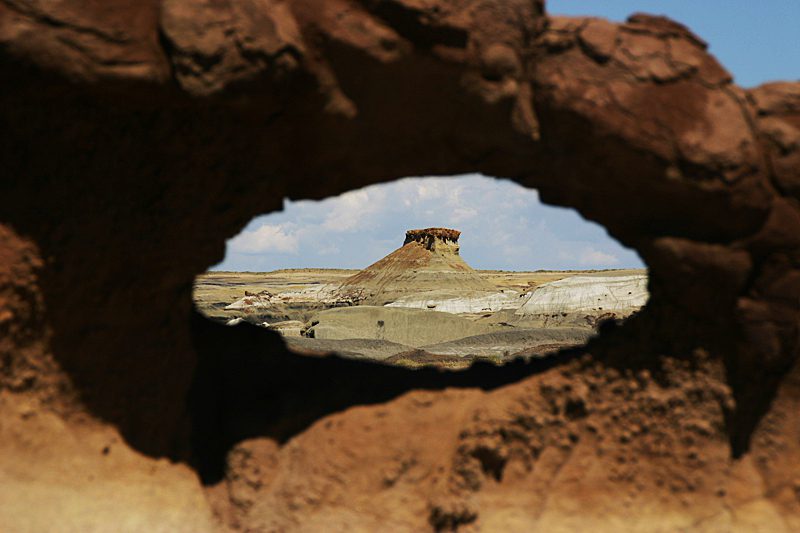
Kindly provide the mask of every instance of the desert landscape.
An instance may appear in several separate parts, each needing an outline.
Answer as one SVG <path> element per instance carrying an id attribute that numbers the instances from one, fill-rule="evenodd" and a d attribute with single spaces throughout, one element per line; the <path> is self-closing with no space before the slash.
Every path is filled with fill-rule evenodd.
<path id="1" fill-rule="evenodd" d="M 659 14 L 635 13 L 620 20 L 548 14 L 544 0 L 168 0 L 96 2 L 0 1 L 0 349 L 0 531 L 20 533 L 114 532 L 593 533 L 792 533 L 800 531 L 800 81 L 739 86 L 694 29 Z M 572 207 L 639 255 L 647 267 L 647 304 L 621 323 L 601 318 L 591 327 L 582 316 L 586 300 L 562 294 L 595 294 L 584 274 L 543 281 L 522 299 L 532 274 L 472 273 L 454 258 L 453 234 L 442 233 L 442 253 L 435 259 L 424 232 L 360 272 L 275 274 L 272 281 L 224 272 L 196 278 L 225 257 L 225 243 L 259 214 L 281 210 L 283 198 L 316 200 L 407 176 L 454 176 L 471 172 L 513 180 L 552 205 Z M 463 368 L 385 363 L 340 346 L 355 328 L 376 337 L 391 321 L 416 327 L 418 313 L 441 313 L 458 333 L 446 351 L 398 337 L 425 358 L 464 354 L 458 343 L 480 346 L 469 328 L 496 327 L 509 299 L 525 300 L 506 320 L 549 331 L 580 326 L 589 338 L 574 347 L 509 361 L 475 360 Z M 289 291 L 306 297 L 329 283 L 324 299 L 345 304 L 299 315 L 299 298 L 278 304 Z M 228 326 L 229 305 L 256 319 Z M 404 288 L 416 268 L 423 292 Z M 393 357 L 381 338 L 370 338 L 378 353 Z M 547 351 L 540 335 L 522 349 Z M 750 48 L 764 35 L 735 35 Z M 283 336 L 268 326 L 294 320 Z M 516 335 L 519 327 L 478 334 Z M 554 334 L 548 345 L 575 342 Z M 757 14 L 769 5 L 747 3 Z"/>
<path id="2" fill-rule="evenodd" d="M 291 269 L 262 273 L 240 272 L 207 272 L 198 276 L 194 285 L 194 301 L 197 309 L 211 319 L 230 326 L 245 322 L 279 332 L 289 348 L 300 353 L 333 353 L 347 357 L 364 358 L 413 367 L 432 365 L 454 369 L 467 367 L 476 359 L 500 364 L 517 358 L 538 357 L 585 343 L 606 320 L 620 324 L 640 310 L 648 298 L 646 270 L 504 272 L 487 270 L 474 271 L 459 257 L 458 230 L 440 228 L 408 230 L 402 247 L 363 270 L 317 269 Z"/>

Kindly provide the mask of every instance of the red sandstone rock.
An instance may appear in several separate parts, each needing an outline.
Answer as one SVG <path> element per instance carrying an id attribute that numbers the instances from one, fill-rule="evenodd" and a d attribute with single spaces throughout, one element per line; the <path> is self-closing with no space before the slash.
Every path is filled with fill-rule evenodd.
<path id="1" fill-rule="evenodd" d="M 638 529 L 794 531 L 800 529 L 797 368 L 800 278 L 798 83 L 778 83 L 743 92 L 687 28 L 661 17 L 638 15 L 619 25 L 591 18 L 547 18 L 541 2 L 472 0 L 262 0 L 83 3 L 7 0 L 0 4 L 0 104 L 4 178 L 0 183 L 0 401 L 3 490 L 30 498 L 0 501 L 0 525 L 11 531 L 42 511 L 42 494 L 70 508 L 70 521 L 49 521 L 47 529 L 74 530 L 86 516 L 100 529 L 121 531 L 121 515 L 97 511 L 120 494 L 135 531 L 209 516 L 186 465 L 165 465 L 162 456 L 190 465 L 208 482 L 226 480 L 205 490 L 220 529 L 375 530 L 389 523 L 393 531 L 494 531 Z M 455 174 L 469 171 L 505 177 L 539 189 L 544 201 L 573 207 L 643 254 L 650 267 L 651 301 L 637 317 L 578 351 L 527 364 L 441 375 L 288 354 L 274 335 L 243 326 L 224 329 L 191 314 L 191 277 L 222 258 L 224 242 L 256 214 L 280 208 L 280 197 L 317 198 L 404 175 Z M 120 434 L 125 461 L 105 462 L 104 443 Z M 175 499 L 153 503 L 154 486 L 174 488 Z M 66 434 L 79 444 L 62 446 Z"/>
<path id="2" fill-rule="evenodd" d="M 7 48 L 9 58 L 21 58 L 47 70 L 55 70 L 71 79 L 91 82 L 140 81 L 167 83 L 170 77 L 167 55 L 159 42 L 159 14 L 161 7 L 159 0 L 117 0 L 112 9 L 104 2 L 96 0 L 81 2 L 41 2 L 34 0 L 10 0 L 0 5 L 0 40 Z"/>

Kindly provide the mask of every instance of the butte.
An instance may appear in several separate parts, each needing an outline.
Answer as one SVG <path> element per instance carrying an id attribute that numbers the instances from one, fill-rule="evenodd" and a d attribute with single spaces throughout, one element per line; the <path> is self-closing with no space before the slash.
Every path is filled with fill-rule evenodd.
<path id="1" fill-rule="evenodd" d="M 403 246 L 344 281 L 340 286 L 338 292 L 341 297 L 356 299 L 363 305 L 432 309 L 452 313 L 470 313 L 498 310 L 505 307 L 518 307 L 517 294 L 506 294 L 484 279 L 463 260 L 459 253 L 459 231 L 445 228 L 427 228 L 407 231 Z"/>

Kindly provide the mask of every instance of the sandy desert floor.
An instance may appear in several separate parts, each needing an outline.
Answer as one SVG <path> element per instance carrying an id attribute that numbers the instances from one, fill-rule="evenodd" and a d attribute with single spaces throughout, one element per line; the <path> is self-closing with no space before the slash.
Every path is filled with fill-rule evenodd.
<path id="1" fill-rule="evenodd" d="M 427 342 L 421 338 L 419 342 L 401 343 L 384 340 L 355 338 L 343 339 L 327 339 L 285 336 L 290 349 L 301 352 L 334 352 L 351 357 L 363 357 L 413 367 L 432 364 L 450 368 L 464 368 L 476 360 L 486 360 L 499 363 L 518 357 L 539 357 L 568 347 L 583 344 L 592 336 L 592 329 L 568 327 L 540 328 L 521 327 L 507 323 L 513 311 L 502 311 L 493 313 L 459 315 L 485 328 L 482 333 L 444 342 Z M 247 293 L 256 294 L 262 291 L 278 294 L 341 282 L 359 270 L 333 269 L 288 269 L 268 272 L 207 272 L 195 278 L 194 301 L 198 308 L 209 317 L 222 321 L 243 317 L 242 310 L 232 310 L 224 308 Z M 510 290 L 525 293 L 542 284 L 578 275 L 617 276 L 647 273 L 643 270 L 626 269 L 595 271 L 536 271 L 518 272 L 494 270 L 477 271 L 481 276 L 501 290 Z M 289 303 L 285 307 L 285 319 L 309 323 L 314 313 L 323 309 L 314 305 Z"/>
<path id="2" fill-rule="evenodd" d="M 229 304 L 243 296 L 245 291 L 256 293 L 265 290 L 276 293 L 307 288 L 317 285 L 340 282 L 360 271 L 353 269 L 307 269 L 299 268 L 262 272 L 241 272 L 209 271 L 197 276 L 194 287 L 194 302 L 202 310 Z M 497 270 L 480 270 L 476 272 L 500 289 L 523 291 L 531 290 L 540 284 L 577 275 L 625 275 L 646 273 L 646 270 L 630 269 L 618 270 L 521 271 L 517 272 Z"/>

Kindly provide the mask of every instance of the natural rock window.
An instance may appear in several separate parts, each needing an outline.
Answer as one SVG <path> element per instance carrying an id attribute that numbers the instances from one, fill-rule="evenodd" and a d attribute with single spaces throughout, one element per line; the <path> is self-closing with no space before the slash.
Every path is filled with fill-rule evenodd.
<path id="1" fill-rule="evenodd" d="M 737 84 L 714 55 L 715 36 L 662 16 L 637 13 L 621 21 L 553 16 L 560 8 L 537 0 L 168 0 L 147 2 L 36 2 L 0 1 L 0 145 L 3 151 L 0 199 L 0 531 L 394 531 L 571 531 L 626 530 L 647 531 L 798 531 L 800 522 L 800 108 L 800 83 Z M 373 363 L 362 358 L 301 356 L 265 327 L 220 325 L 195 311 L 191 288 L 196 275 L 224 258 L 225 241 L 258 213 L 279 210 L 282 197 L 319 199 L 406 176 L 455 175 L 468 172 L 506 177 L 538 191 L 547 203 L 575 208 L 647 261 L 649 302 L 621 328 L 604 321 L 598 336 L 580 348 L 498 366 L 481 361 L 458 373 Z M 750 3 L 709 18 L 706 3 L 685 1 L 750 50 L 769 42 L 779 24 L 758 25 L 769 10 L 791 26 L 799 3 Z M 481 242 L 463 221 L 397 219 L 398 228 L 373 250 L 362 237 L 351 269 L 362 269 L 402 246 L 406 230 L 459 230 L 459 255 L 474 270 L 490 269 L 469 255 Z M 793 69 L 771 77 L 797 79 L 793 26 L 758 55 L 758 68 L 787 50 Z M 346 208 L 330 224 L 372 229 Z M 522 245 L 495 237 L 492 261 Z M 740 30 L 727 21 L 734 12 L 748 21 Z M 391 322 L 379 317 L 374 328 L 389 332 Z"/>
<path id="2" fill-rule="evenodd" d="M 328 352 L 413 367 L 429 364 L 461 369 L 477 359 L 499 363 L 519 357 L 537 357 L 586 342 L 604 321 L 620 323 L 639 311 L 648 298 L 646 271 L 637 255 L 609 238 L 601 227 L 582 220 L 574 211 L 542 205 L 536 191 L 509 182 L 477 175 L 461 177 L 409 178 L 348 193 L 319 202 L 285 202 L 284 212 L 258 217 L 229 242 L 225 261 L 196 279 L 195 300 L 200 310 L 213 320 L 233 326 L 245 322 L 281 333 L 290 349 L 306 352 Z"/>

